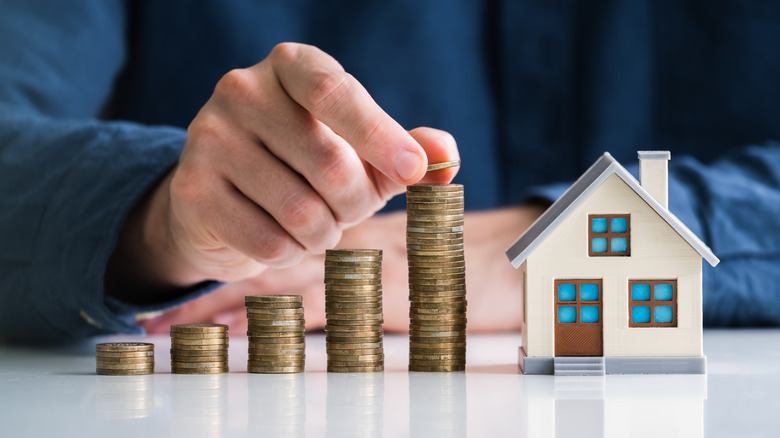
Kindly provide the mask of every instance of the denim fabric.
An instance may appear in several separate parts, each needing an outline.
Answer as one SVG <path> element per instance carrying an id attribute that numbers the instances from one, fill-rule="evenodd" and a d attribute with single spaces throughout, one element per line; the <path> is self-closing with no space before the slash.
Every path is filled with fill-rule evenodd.
<path id="1" fill-rule="evenodd" d="M 455 181 L 467 186 L 467 208 L 476 210 L 520 203 L 530 196 L 553 199 L 606 150 L 635 172 L 636 150 L 671 149 L 669 208 L 723 260 L 717 268 L 705 267 L 705 324 L 716 326 L 780 324 L 780 143 L 780 4 L 772 2 L 651 0 L 578 2 L 574 0 L 290 1 L 221 0 L 75 0 L 61 3 L 44 0 L 0 0 L 0 335 L 10 338 L 63 339 L 109 333 L 138 333 L 133 314 L 146 310 L 104 300 L 104 270 L 123 220 L 134 204 L 175 162 L 186 135 L 184 130 L 226 70 L 260 62 L 279 41 L 296 41 L 317 45 L 331 54 L 364 85 L 383 108 L 407 128 L 426 125 L 451 131 L 458 141 L 464 165 Z M 180 299 L 150 307 L 167 308 L 210 290 L 210 284 L 183 291 Z M 396 198 L 387 209 L 401 208 L 404 200 Z"/>

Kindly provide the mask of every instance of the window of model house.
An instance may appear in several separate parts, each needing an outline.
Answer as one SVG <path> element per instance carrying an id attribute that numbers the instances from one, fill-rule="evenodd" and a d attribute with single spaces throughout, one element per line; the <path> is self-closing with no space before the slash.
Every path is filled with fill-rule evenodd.
<path id="1" fill-rule="evenodd" d="M 677 327 L 677 280 L 629 280 L 629 327 Z"/>
<path id="2" fill-rule="evenodd" d="M 588 250 L 590 256 L 630 256 L 630 215 L 625 214 L 597 215 L 593 214 L 588 216 Z"/>

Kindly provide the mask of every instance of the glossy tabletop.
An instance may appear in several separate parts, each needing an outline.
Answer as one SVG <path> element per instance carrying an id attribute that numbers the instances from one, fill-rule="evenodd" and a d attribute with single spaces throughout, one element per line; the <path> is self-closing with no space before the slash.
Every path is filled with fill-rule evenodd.
<path id="1" fill-rule="evenodd" d="M 522 376 L 516 366 L 519 335 L 470 335 L 468 339 L 468 364 L 466 373 L 407 373 L 408 341 L 405 336 L 385 336 L 386 372 L 370 374 L 326 374 L 325 340 L 322 334 L 308 334 L 306 373 L 268 376 L 246 373 L 247 339 L 231 338 L 229 375 L 170 375 L 168 337 L 142 339 L 156 344 L 156 374 L 148 376 L 116 377 L 95 375 L 94 342 L 68 347 L 28 347 L 0 346 L 0 437 L 143 437 L 166 436 L 182 437 L 285 436 L 303 437 L 386 436 L 561 437 L 565 436 L 664 437 L 717 437 L 780 436 L 780 330 L 705 331 L 705 350 L 709 366 L 708 375 L 619 375 L 600 377 Z M 136 340 L 140 338 L 110 338 L 114 340 Z"/>

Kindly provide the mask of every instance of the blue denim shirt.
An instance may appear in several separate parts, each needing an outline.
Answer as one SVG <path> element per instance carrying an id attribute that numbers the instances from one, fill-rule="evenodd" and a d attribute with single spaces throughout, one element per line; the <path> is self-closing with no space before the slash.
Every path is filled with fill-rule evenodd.
<path id="1" fill-rule="evenodd" d="M 553 199 L 606 150 L 634 172 L 637 149 L 671 149 L 669 208 L 723 260 L 715 270 L 705 265 L 705 324 L 712 326 L 780 324 L 780 143 L 780 8 L 780 4 L 767 2 L 650 0 L 593 2 L 532 0 L 344 1 L 293 0 L 281 2 L 242 0 L 222 1 L 0 0 L 0 335 L 13 339 L 64 339 L 111 333 L 138 333 L 135 313 L 171 307 L 208 291 L 214 284 L 197 285 L 176 300 L 138 308 L 106 298 L 103 285 L 106 263 L 128 211 L 175 162 L 185 139 L 185 128 L 226 71 L 260 62 L 279 41 L 296 41 L 317 45 L 337 58 L 369 91 L 381 106 L 407 128 L 426 125 L 451 131 L 458 141 L 464 165 L 455 181 L 466 185 L 468 210 L 518 204 L 533 196 Z M 387 208 L 402 208 L 403 199 L 396 199 Z"/>

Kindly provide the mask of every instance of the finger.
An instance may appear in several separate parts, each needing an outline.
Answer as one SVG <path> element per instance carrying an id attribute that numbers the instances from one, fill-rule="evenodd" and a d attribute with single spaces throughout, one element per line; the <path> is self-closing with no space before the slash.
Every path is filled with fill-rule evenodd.
<path id="1" fill-rule="evenodd" d="M 427 163 L 424 151 L 404 129 L 378 106 L 359 82 L 345 71 L 333 58 L 315 47 L 297 44 L 285 43 L 275 47 L 270 56 L 279 83 L 288 95 L 317 119 L 321 121 L 350 144 L 360 156 L 390 179 L 400 184 L 413 184 L 424 176 Z"/>
<path id="2" fill-rule="evenodd" d="M 456 142 L 453 136 L 445 131 L 432 128 L 421 127 L 410 131 L 410 135 L 422 146 L 426 153 L 428 164 L 440 163 L 445 162 L 459 160 L 460 158 Z M 427 172 L 420 182 L 442 184 L 450 183 L 456 175 L 460 166 Z"/>
<path id="3" fill-rule="evenodd" d="M 305 250 L 265 211 L 246 197 L 235 187 L 224 179 L 213 177 L 199 184 L 193 184 L 191 173 L 198 173 L 194 170 L 179 169 L 171 184 L 172 192 L 179 193 L 179 198 L 172 199 L 172 212 L 178 224 L 190 234 L 189 240 L 202 251 L 206 252 L 216 265 L 211 278 L 224 281 L 232 281 L 246 276 L 236 272 L 236 266 L 243 262 L 235 259 L 235 254 L 229 251 L 219 251 L 225 246 L 263 264 L 273 266 L 288 266 L 300 260 Z"/>
<path id="4" fill-rule="evenodd" d="M 304 248 L 311 252 L 322 253 L 336 244 L 340 238 L 340 231 L 330 208 L 314 189 L 297 173 L 262 146 L 244 141 L 239 146 L 232 147 L 231 159 L 222 161 L 219 165 L 224 167 L 225 178 L 229 177 L 238 190 L 273 217 L 280 226 Z"/>
<path id="5" fill-rule="evenodd" d="M 324 201 L 337 221 L 345 223 L 354 223 L 364 219 L 380 209 L 387 199 L 378 193 L 373 178 L 367 171 L 364 163 L 349 144 L 292 100 L 281 88 L 269 87 L 264 90 L 257 104 L 237 114 L 238 123 L 254 133 L 275 157 L 304 178 Z M 330 238 L 327 244 L 314 245 L 320 248 L 332 247 L 337 241 Z M 313 233 L 322 239 L 335 236 L 325 233 Z M 252 184 L 256 188 L 268 187 L 263 184 Z M 298 238 L 294 230 L 287 229 Z M 298 241 L 308 247 L 304 240 Z"/>
<path id="6" fill-rule="evenodd" d="M 420 127 L 410 131 L 410 135 L 423 147 L 427 156 L 428 163 L 437 163 L 456 160 L 460 159 L 456 143 L 452 135 L 445 131 L 432 128 Z M 429 172 L 419 181 L 422 183 L 435 183 L 440 184 L 449 183 L 457 173 L 459 167 L 455 167 Z M 382 184 L 381 191 L 396 194 L 403 193 L 407 187 L 388 180 L 377 180 Z"/>

